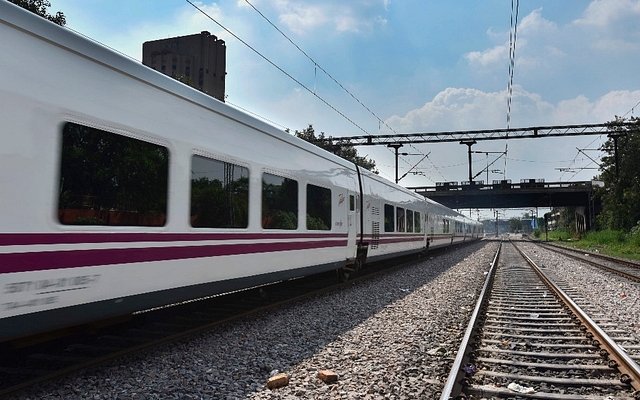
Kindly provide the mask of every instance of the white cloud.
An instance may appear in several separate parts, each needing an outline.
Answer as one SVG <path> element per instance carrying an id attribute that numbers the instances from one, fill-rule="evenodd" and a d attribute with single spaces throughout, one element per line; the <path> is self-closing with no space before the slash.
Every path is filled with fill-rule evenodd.
<path id="1" fill-rule="evenodd" d="M 199 11 L 192 7 L 186 8 L 182 8 L 176 17 L 176 24 L 180 24 L 180 26 L 186 26 L 192 30 L 194 27 L 211 25 L 211 18 L 219 22 L 222 18 L 222 13 L 217 3 L 213 3 L 206 5 L 201 2 L 195 2 L 194 4 L 198 7 Z"/>
<path id="2" fill-rule="evenodd" d="M 386 24 L 386 20 L 381 14 L 388 10 L 389 0 L 366 0 L 355 3 L 335 0 L 321 2 L 311 1 L 275 0 L 272 5 L 279 14 L 279 21 L 292 31 L 301 35 L 325 27 L 333 31 L 354 33 L 369 32 L 377 26 Z"/>
<path id="3" fill-rule="evenodd" d="M 505 90 L 498 92 L 484 92 L 476 89 L 448 88 L 439 93 L 422 107 L 410 111 L 403 116 L 392 116 L 385 121 L 398 132 L 425 132 L 498 129 L 506 127 L 507 94 Z M 517 85 L 513 88 L 511 115 L 511 128 L 521 128 L 539 125 L 539 126 L 595 123 L 603 123 L 614 119 L 615 115 L 622 115 L 631 109 L 640 99 L 640 90 L 632 91 L 612 91 L 594 101 L 590 101 L 587 97 L 580 95 L 573 99 L 564 100 L 555 105 L 543 100 L 539 94 L 528 92 Z"/>
<path id="4" fill-rule="evenodd" d="M 423 107 L 408 112 L 404 117 L 396 116 L 389 118 L 386 122 L 399 132 L 451 131 L 504 128 L 506 124 L 506 90 L 499 92 L 485 92 L 475 89 L 453 88 L 447 88 L 436 95 L 432 101 L 426 103 Z M 512 107 L 513 111 L 517 103 L 523 103 L 522 97 L 528 96 L 532 99 L 535 95 L 528 94 L 515 86 Z M 538 99 L 532 101 L 537 104 Z"/>
<path id="5" fill-rule="evenodd" d="M 403 116 L 394 116 L 385 121 L 397 131 L 403 133 L 501 129 L 506 127 L 506 91 L 492 92 L 460 88 L 447 88 L 439 93 L 422 107 L 411 111 Z M 542 126 L 602 123 L 613 120 L 616 115 L 623 115 L 638 103 L 640 91 L 612 91 L 597 99 L 591 100 L 582 95 L 553 104 L 544 100 L 540 95 L 526 91 L 518 86 L 514 86 L 511 128 L 524 128 L 534 126 Z M 551 138 L 540 140 L 508 140 L 508 147 L 504 140 L 484 141 L 473 148 L 477 151 L 502 151 L 508 148 L 510 160 L 506 165 L 501 161 L 495 164 L 495 169 L 507 168 L 508 178 L 517 181 L 522 178 L 544 178 L 555 182 L 562 177 L 556 168 L 568 166 L 563 161 L 576 157 L 576 146 L 587 147 L 598 147 L 597 140 L 590 136 L 565 138 Z M 450 180 L 459 181 L 468 179 L 467 148 L 456 143 L 430 144 L 431 154 L 429 160 L 438 166 L 438 170 L 432 170 L 427 162 L 420 168 L 432 182 Z M 488 176 L 483 169 L 496 156 L 473 155 L 473 173 L 479 179 L 500 179 L 499 175 L 492 174 Z M 590 179 L 595 172 L 586 170 L 571 178 L 577 180 Z M 574 159 L 579 167 L 590 165 L 590 160 Z"/>
<path id="6" fill-rule="evenodd" d="M 594 38 L 591 43 L 592 48 L 601 51 L 620 53 L 631 52 L 637 52 L 640 48 L 638 41 L 640 34 L 638 20 L 640 20 L 640 0 L 594 0 L 587 8 L 582 17 L 574 21 L 573 25 L 583 30 L 585 36 Z"/>
<path id="7" fill-rule="evenodd" d="M 605 38 L 594 41 L 592 44 L 592 47 L 597 50 L 605 52 L 624 53 L 633 52 L 637 52 L 640 48 L 640 43 L 636 42 L 628 41 L 623 39 L 617 38 Z"/>
<path id="8" fill-rule="evenodd" d="M 533 11 L 525 17 L 518 25 L 516 40 L 516 64 L 518 68 L 534 69 L 547 64 L 555 58 L 564 56 L 564 52 L 556 45 L 559 29 L 555 23 L 542 17 L 542 8 Z M 487 70 L 501 69 L 509 63 L 510 45 L 508 40 L 503 44 L 481 51 L 476 51 L 465 54 L 464 58 L 468 60 L 470 65 L 475 68 L 481 67 Z M 498 33 L 489 28 L 487 35 L 492 38 L 509 38 L 509 32 Z"/>
<path id="9" fill-rule="evenodd" d="M 498 64 L 503 65 L 509 56 L 509 45 L 510 44 L 506 43 L 481 52 L 479 51 L 469 52 L 463 56 L 469 61 L 472 66 L 480 66 L 484 67 L 491 66 Z"/>
<path id="10" fill-rule="evenodd" d="M 288 2 L 282 2 L 279 6 L 280 13 L 279 20 L 292 31 L 298 34 L 303 34 L 308 31 L 328 23 L 330 18 L 323 6 L 315 5 L 306 5 L 292 4 Z"/>
<path id="11" fill-rule="evenodd" d="M 542 17 L 542 7 L 533 11 L 529 14 L 519 23 L 517 31 L 518 35 L 528 35 L 540 33 L 547 35 L 552 34 L 558 29 L 557 25 L 553 22 L 546 19 Z"/>
<path id="12" fill-rule="evenodd" d="M 623 19 L 636 18 L 640 15 L 640 1 L 636 0 L 594 0 L 589 5 L 585 11 L 583 17 L 574 21 L 574 24 L 599 27 L 605 27 L 610 26 Z"/>
<path id="13" fill-rule="evenodd" d="M 640 99 L 640 90 L 631 91 L 627 90 L 622 90 L 618 91 L 612 91 L 603 96 L 595 102 L 594 113 L 595 116 L 602 120 L 613 120 L 613 116 L 622 116 L 626 114 L 628 118 L 632 113 L 636 117 L 640 115 L 640 109 L 634 110 L 632 112 L 632 107 L 635 107 Z"/>

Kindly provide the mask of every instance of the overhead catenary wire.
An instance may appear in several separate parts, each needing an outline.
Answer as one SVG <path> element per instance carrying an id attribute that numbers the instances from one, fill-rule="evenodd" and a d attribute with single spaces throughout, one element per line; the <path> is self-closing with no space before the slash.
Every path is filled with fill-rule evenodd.
<path id="1" fill-rule="evenodd" d="M 288 41 L 314 65 L 314 87 L 312 92 L 317 98 L 317 71 L 320 70 L 359 104 L 378 120 L 378 130 L 380 131 L 381 124 L 385 126 L 396 135 L 398 133 L 358 98 L 333 76 L 314 59 L 297 44 L 262 12 L 253 4 L 248 0 L 244 1 L 270 25 Z M 410 147 L 424 155 L 422 151 L 416 148 L 414 145 L 410 144 Z M 413 168 L 409 162 L 400 156 L 400 158 L 403 162 Z M 393 151 L 389 148 L 387 149 L 393 153 Z M 296 79 L 296 83 L 300 83 Z"/>
<path id="2" fill-rule="evenodd" d="M 588 144 L 584 147 L 588 147 L 587 148 L 597 141 L 597 140 L 601 140 L 602 136 L 603 135 L 599 135 L 593 140 Z M 578 148 L 578 153 L 577 151 L 576 155 L 569 165 L 570 166 L 574 165 L 577 159 L 577 158 L 580 154 L 580 150 Z M 562 181 L 562 179 L 566 171 L 561 171 L 562 173 L 560 176 L 559 181 Z M 570 179 L 569 180 L 575 177 L 575 173 Z M 581 172 L 582 168 L 581 170 L 578 172 Z M 584 159 L 581 160 L 584 161 Z M 567 162 L 569 161 L 564 161 Z"/>
<path id="3" fill-rule="evenodd" d="M 255 116 L 263 120 L 268 122 L 273 125 L 278 127 L 286 131 L 290 131 L 291 129 L 290 128 L 271 120 L 258 114 L 247 109 L 243 107 L 233 103 L 225 99 L 225 103 L 237 108 L 247 113 Z"/>
<path id="4" fill-rule="evenodd" d="M 623 115 L 622 114 L 621 118 L 625 118 L 627 115 L 631 113 L 633 116 L 634 110 L 634 109 L 640 105 L 640 100 L 639 102 L 635 104 L 632 108 Z"/>
<path id="5" fill-rule="evenodd" d="M 590 166 L 594 164 L 598 165 L 598 170 L 602 167 L 597 161 L 586 155 L 581 149 L 577 148 L 577 152 L 576 157 L 570 165 L 573 165 L 578 156 L 581 152 L 591 160 L 585 167 L 577 168 L 578 169 L 571 177 L 566 180 L 571 181 L 576 175 L 584 170 L 589 169 Z M 623 120 L 630 112 L 633 116 L 634 109 L 640 105 L 640 102 L 638 102 L 628 111 L 623 115 L 619 119 Z M 590 142 L 586 147 L 587 148 L 593 144 L 593 143 L 602 138 L 602 134 Z M 563 171 L 559 179 L 561 181 L 566 171 Z M 601 149 L 597 149 L 601 151 Z"/>
<path id="6" fill-rule="evenodd" d="M 381 124 L 385 126 L 396 135 L 398 133 L 358 98 L 334 77 L 306 52 L 285 33 L 263 13 L 254 5 L 248 0 L 244 1 L 255 11 L 300 52 L 314 65 L 314 94 L 316 93 L 317 75 L 317 69 L 321 71 L 365 109 L 378 120 L 378 131 L 380 132 Z M 410 144 L 410 147 L 424 155 L 422 151 L 416 148 L 414 145 Z M 407 165 L 412 166 L 409 162 L 400 156 L 399 158 Z M 390 148 L 389 151 L 393 152 Z"/>
<path id="7" fill-rule="evenodd" d="M 372 115 L 381 123 L 396 134 L 397 132 L 368 107 L 350 91 L 335 78 L 288 36 L 263 13 L 248 0 L 244 1 L 251 7 L 266 21 L 275 29 L 297 49 L 308 59 L 314 64 L 314 67 L 320 70 L 349 95 Z"/>
<path id="8" fill-rule="evenodd" d="M 574 178 L 577 174 L 583 170 L 588 169 L 590 165 L 594 164 L 598 165 L 598 170 L 602 166 L 596 161 L 590 157 L 589 158 L 591 161 L 586 167 L 578 168 L 578 171 L 567 180 L 569 181 Z M 635 108 L 640 105 L 640 101 L 637 103 L 623 115 L 618 118 L 622 120 L 631 113 L 633 115 Z M 588 144 L 586 145 L 586 149 L 599 139 L 603 139 L 601 134 Z M 575 162 L 576 159 L 581 152 L 585 154 L 581 149 L 577 149 L 578 151 L 573 161 Z M 564 175 L 564 171 L 560 177 L 560 181 Z M 600 150 L 602 149 L 597 149 Z"/>
<path id="9" fill-rule="evenodd" d="M 506 125 L 508 130 L 510 128 L 513 85 L 513 81 L 515 66 L 515 55 L 517 39 L 517 29 L 519 9 L 519 0 L 512 0 L 511 5 L 510 39 L 509 52 L 509 75 L 507 95 L 507 114 Z"/>
<path id="10" fill-rule="evenodd" d="M 513 90 L 513 81 L 515 66 L 515 55 L 517 39 L 517 29 L 519 13 L 519 0 L 512 0 L 511 3 L 510 37 L 509 54 L 509 75 L 507 93 L 507 109 L 506 126 L 509 130 L 511 119 L 511 110 Z M 505 155 L 503 175 L 506 180 L 507 173 L 507 159 L 506 155 L 508 154 L 508 134 L 505 143 Z"/>
<path id="11" fill-rule="evenodd" d="M 630 112 L 633 116 L 634 110 L 634 109 L 640 105 L 640 101 L 637 103 L 623 115 L 618 118 L 622 120 L 627 116 Z M 602 140 L 602 135 L 599 135 L 593 140 L 588 144 L 584 148 L 588 148 L 594 143 L 598 140 Z M 574 158 L 573 162 L 575 162 L 581 151 L 581 149 L 577 149 L 578 151 L 576 154 L 576 158 Z M 597 164 L 600 166 L 598 162 L 594 160 L 589 157 L 593 163 Z M 564 171 L 562 175 L 561 175 L 560 179 L 561 181 L 563 174 L 564 176 Z M 572 176 L 569 180 L 573 178 L 577 173 Z M 579 170 L 587 169 L 584 167 Z M 590 163 L 591 164 L 587 164 L 587 167 L 592 164 Z"/>
<path id="12" fill-rule="evenodd" d="M 317 98 L 327 106 L 357 128 L 366 134 L 369 135 L 367 131 L 354 121 L 322 97 L 318 95 L 315 91 L 305 85 L 289 73 L 275 63 L 252 46 L 242 39 L 203 10 L 200 7 L 190 0 L 184 0 L 189 4 L 233 37 L 251 50 L 264 60 L 311 94 Z"/>

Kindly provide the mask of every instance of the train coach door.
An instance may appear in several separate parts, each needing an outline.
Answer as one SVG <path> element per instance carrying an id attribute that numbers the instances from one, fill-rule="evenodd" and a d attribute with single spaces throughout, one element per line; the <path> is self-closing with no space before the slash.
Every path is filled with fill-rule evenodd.
<path id="1" fill-rule="evenodd" d="M 348 198 L 348 218 L 347 227 L 348 239 L 347 252 L 346 256 L 347 260 L 355 260 L 357 249 L 358 232 L 360 231 L 360 227 L 359 208 L 358 204 L 359 198 L 357 193 L 349 191 Z"/>
<path id="2" fill-rule="evenodd" d="M 362 215 L 363 209 L 362 205 L 363 199 L 362 194 L 363 190 L 362 177 L 360 173 L 359 167 L 355 164 L 356 174 L 348 191 L 348 220 L 347 224 L 348 238 L 347 255 L 346 253 L 347 264 L 355 264 L 353 270 L 356 271 L 360 268 L 366 258 L 366 254 L 362 255 L 359 249 L 362 239 L 363 219 Z"/>

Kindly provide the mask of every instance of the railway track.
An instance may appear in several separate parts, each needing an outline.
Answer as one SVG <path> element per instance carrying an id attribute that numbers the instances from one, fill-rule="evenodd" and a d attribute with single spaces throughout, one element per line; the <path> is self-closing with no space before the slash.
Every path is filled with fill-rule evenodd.
<path id="1" fill-rule="evenodd" d="M 40 338 L 27 338 L 21 341 L 0 344 L 0 398 L 48 381 L 56 380 L 83 370 L 99 367 L 125 356 L 131 356 L 169 343 L 173 343 L 216 328 L 239 319 L 267 312 L 280 306 L 353 284 L 360 280 L 370 279 L 377 275 L 396 271 L 416 261 L 416 257 L 406 257 L 392 261 L 370 265 L 348 282 L 340 282 L 336 277 L 335 272 L 316 275 L 200 300 L 137 314 L 115 324 L 103 327 L 92 325 L 77 328 L 75 333 L 39 343 Z M 429 255 L 435 255 L 440 251 L 433 251 Z"/>
<path id="2" fill-rule="evenodd" d="M 552 282 L 545 273 L 511 243 L 504 243 L 498 251 L 460 349 L 441 395 L 441 399 L 521 398 L 552 399 L 640 399 L 640 368 L 625 351 L 639 351 L 640 346 L 603 315 L 597 315 L 586 300 L 581 298 L 565 284 Z"/>
<path id="3" fill-rule="evenodd" d="M 587 252 L 587 251 L 549 243 L 544 243 L 536 242 L 544 248 L 604 270 L 614 273 L 636 282 L 640 282 L 640 263 L 635 261 L 618 258 L 605 255 L 594 252 Z"/>

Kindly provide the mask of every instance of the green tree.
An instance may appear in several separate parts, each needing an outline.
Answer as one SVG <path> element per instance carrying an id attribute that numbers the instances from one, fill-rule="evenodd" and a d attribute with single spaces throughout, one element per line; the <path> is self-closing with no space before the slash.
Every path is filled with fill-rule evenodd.
<path id="1" fill-rule="evenodd" d="M 307 129 L 300 131 L 295 130 L 294 135 L 317 146 L 335 154 L 344 159 L 353 162 L 359 166 L 377 174 L 375 161 L 358 155 L 357 151 L 354 146 L 335 138 L 325 136 L 324 132 L 322 132 L 317 136 L 313 127 L 310 123 Z"/>
<path id="2" fill-rule="evenodd" d="M 555 225 L 555 229 L 559 231 L 566 232 L 572 235 L 576 233 L 576 219 L 575 215 L 576 211 L 576 207 L 560 207 L 558 208 L 552 208 L 551 215 L 557 215 L 557 217 Z"/>
<path id="3" fill-rule="evenodd" d="M 63 13 L 59 11 L 54 15 L 49 14 L 47 10 L 51 5 L 49 1 L 45 0 L 9 0 L 10 2 L 19 6 L 44 18 L 61 26 L 66 26 L 66 19 Z"/>
<path id="4" fill-rule="evenodd" d="M 523 227 L 522 220 L 519 218 L 514 217 L 509 220 L 509 232 L 512 232 L 510 233 L 521 231 Z"/>
<path id="5" fill-rule="evenodd" d="M 640 136 L 638 132 L 640 128 L 640 118 L 633 117 L 628 121 L 634 123 L 631 127 L 619 125 L 626 120 L 616 117 L 615 121 L 609 122 L 611 133 L 608 140 L 600 147 L 605 154 L 602 158 L 600 175 L 595 178 L 604 182 L 604 187 L 598 189 L 596 195 L 600 197 L 603 206 L 603 210 L 598 217 L 599 228 L 628 231 L 635 226 L 640 219 Z M 616 155 L 616 141 L 617 145 L 617 158 Z"/>

